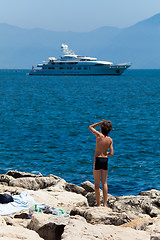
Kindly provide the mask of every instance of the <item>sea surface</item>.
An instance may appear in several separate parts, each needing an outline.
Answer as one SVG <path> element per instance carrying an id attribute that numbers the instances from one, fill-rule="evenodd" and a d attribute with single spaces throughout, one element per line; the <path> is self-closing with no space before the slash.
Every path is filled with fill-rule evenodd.
<path id="1" fill-rule="evenodd" d="M 87 180 L 94 182 L 92 171 L 92 163 L 95 146 L 95 137 L 89 130 L 88 126 L 104 119 L 111 120 L 113 125 L 113 129 L 110 135 L 113 139 L 115 156 L 109 159 L 108 183 L 109 193 L 115 196 L 135 194 L 154 188 L 160 190 L 160 70 L 135 70 L 129 69 L 121 76 L 30 76 L 26 75 L 27 70 L 0 70 L 0 174 L 5 174 L 9 169 L 28 172 L 38 174 L 39 172 L 46 176 L 50 174 L 54 174 L 63 178 L 67 181 L 78 185 Z"/>

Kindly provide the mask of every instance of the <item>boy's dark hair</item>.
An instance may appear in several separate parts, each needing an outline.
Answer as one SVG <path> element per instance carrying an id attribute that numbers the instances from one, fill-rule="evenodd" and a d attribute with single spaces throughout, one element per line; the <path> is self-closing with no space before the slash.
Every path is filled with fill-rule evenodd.
<path id="1" fill-rule="evenodd" d="M 107 136 L 112 129 L 112 126 L 111 121 L 104 120 L 101 124 L 101 131 L 103 135 Z"/>

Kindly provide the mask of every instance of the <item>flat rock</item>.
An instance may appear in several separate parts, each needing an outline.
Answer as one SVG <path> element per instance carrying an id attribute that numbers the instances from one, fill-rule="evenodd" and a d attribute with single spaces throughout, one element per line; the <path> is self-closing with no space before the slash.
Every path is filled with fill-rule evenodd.
<path id="1" fill-rule="evenodd" d="M 99 239 L 108 240 L 150 240 L 150 233 L 142 231 L 135 230 L 130 228 L 124 228 L 108 225 L 103 225 L 101 224 L 97 225 L 93 225 L 88 223 L 83 220 L 78 220 L 71 217 L 68 224 L 64 229 L 64 234 L 63 232 L 61 240 L 69 240 L 73 239 L 80 240 L 95 240 Z"/>
<path id="2" fill-rule="evenodd" d="M 22 227 L 4 226 L 0 228 L 0 239 L 13 240 L 18 239 L 23 240 L 21 239 L 26 240 L 32 240 L 30 239 L 37 240 L 42 240 L 44 239 L 40 237 L 36 232 Z"/>
<path id="3" fill-rule="evenodd" d="M 136 230 L 141 230 L 146 231 L 148 226 L 154 225 L 152 224 L 156 221 L 155 220 L 154 218 L 137 218 L 139 219 L 135 219 L 130 222 L 126 223 L 120 226 L 123 227 L 128 227 L 132 228 Z"/>
<path id="4" fill-rule="evenodd" d="M 98 224 L 113 225 L 117 226 L 121 225 L 130 221 L 130 220 L 126 214 L 127 213 L 121 213 L 113 212 L 112 209 L 108 208 L 101 207 L 87 208 L 78 208 L 76 207 L 71 210 L 70 215 L 79 215 L 85 218 L 87 222 L 93 224 L 93 225 Z"/>
<path id="5" fill-rule="evenodd" d="M 39 191 L 28 190 L 30 194 L 30 196 L 32 196 L 37 203 L 44 203 L 52 207 L 57 208 L 57 207 L 62 209 L 68 212 L 74 207 L 72 206 L 83 207 L 88 207 L 88 203 L 86 198 L 80 194 L 78 194 L 71 192 L 66 192 L 68 191 L 62 192 L 52 192 L 45 190 L 37 190 Z"/>

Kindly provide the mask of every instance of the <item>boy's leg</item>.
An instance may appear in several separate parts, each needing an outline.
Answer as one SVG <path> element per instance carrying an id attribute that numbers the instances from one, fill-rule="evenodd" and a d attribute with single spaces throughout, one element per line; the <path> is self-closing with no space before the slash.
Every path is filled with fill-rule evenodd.
<path id="1" fill-rule="evenodd" d="M 94 177 L 95 183 L 95 193 L 96 197 L 97 207 L 101 206 L 100 205 L 100 170 L 93 170 Z"/>
<path id="2" fill-rule="evenodd" d="M 103 197 L 104 207 L 107 207 L 107 195 L 108 191 L 107 182 L 107 175 L 108 171 L 106 170 L 101 170 L 101 179 L 103 191 Z"/>

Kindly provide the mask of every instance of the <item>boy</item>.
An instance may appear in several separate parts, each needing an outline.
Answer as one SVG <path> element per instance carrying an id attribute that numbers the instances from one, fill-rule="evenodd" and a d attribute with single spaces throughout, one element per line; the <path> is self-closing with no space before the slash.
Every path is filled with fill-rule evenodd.
<path id="1" fill-rule="evenodd" d="M 93 162 L 93 171 L 95 183 L 95 192 L 97 204 L 97 207 L 101 206 L 100 205 L 100 174 L 101 176 L 101 180 L 103 191 L 103 203 L 104 207 L 107 207 L 107 196 L 108 190 L 107 183 L 108 163 L 108 156 L 112 157 L 114 155 L 113 148 L 113 141 L 108 135 L 112 128 L 111 122 L 109 121 L 104 120 L 104 121 L 97 123 L 94 124 L 89 126 L 90 131 L 96 136 L 96 145 L 94 157 Z M 94 129 L 96 127 L 100 125 L 101 127 L 101 132 L 98 131 Z M 108 151 L 109 148 L 109 153 Z"/>

